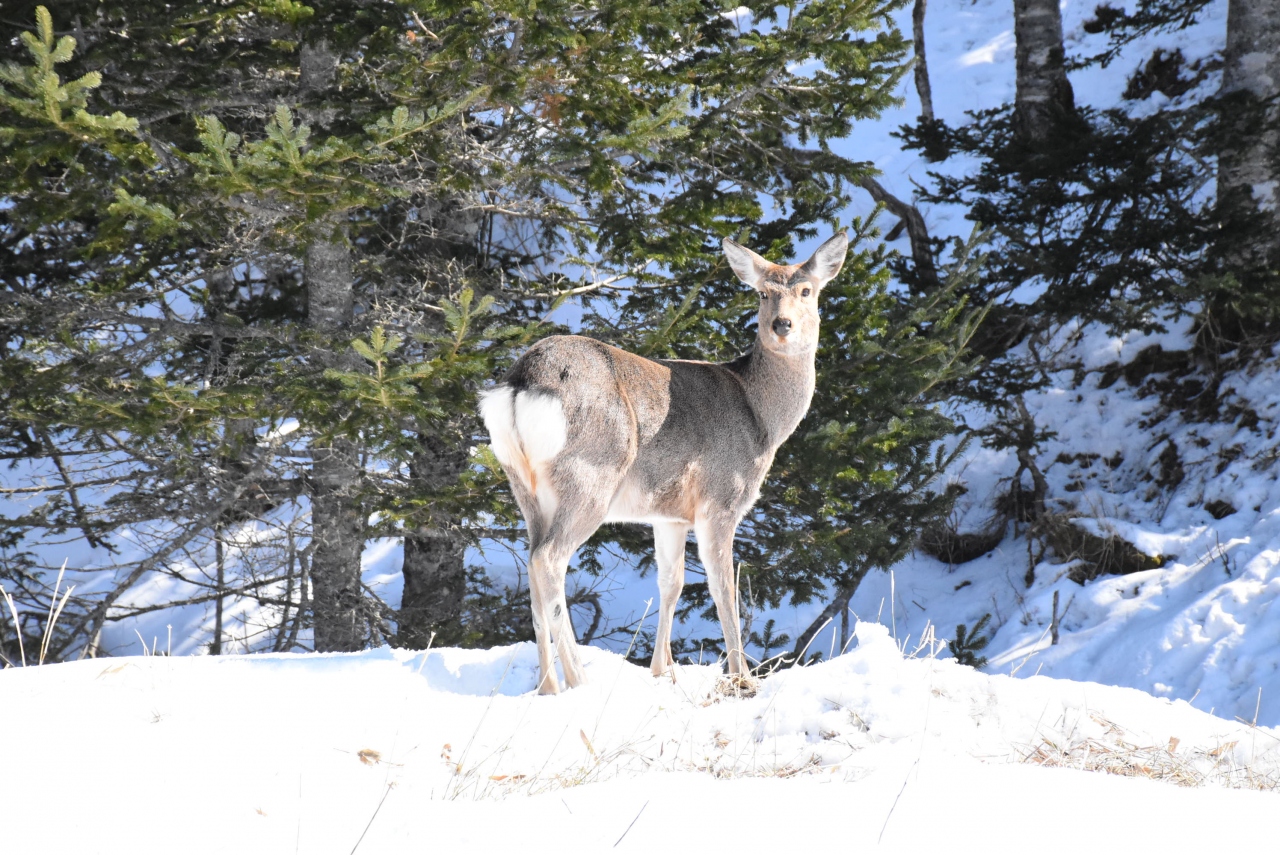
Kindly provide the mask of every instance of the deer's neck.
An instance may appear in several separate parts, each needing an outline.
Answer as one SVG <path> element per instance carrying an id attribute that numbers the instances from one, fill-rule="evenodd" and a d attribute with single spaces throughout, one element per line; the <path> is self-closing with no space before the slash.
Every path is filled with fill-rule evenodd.
<path id="1" fill-rule="evenodd" d="M 815 387 L 815 352 L 788 358 L 766 350 L 757 340 L 750 352 L 736 362 L 734 367 L 746 386 L 750 401 L 757 418 L 768 434 L 770 446 L 775 449 L 789 437 L 808 410 Z"/>

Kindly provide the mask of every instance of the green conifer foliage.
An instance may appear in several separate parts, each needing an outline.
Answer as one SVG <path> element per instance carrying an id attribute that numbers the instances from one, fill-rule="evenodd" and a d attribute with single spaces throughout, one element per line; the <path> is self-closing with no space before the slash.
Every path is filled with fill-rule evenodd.
<path id="1" fill-rule="evenodd" d="M 45 595 L 39 563 L 15 557 L 44 533 L 76 530 L 110 550 L 127 526 L 145 541 L 67 607 L 61 652 L 84 649 L 107 621 L 157 607 L 145 585 L 155 572 L 181 577 L 181 600 L 221 607 L 252 599 L 265 622 L 244 632 L 247 647 L 292 649 L 307 625 L 311 541 L 305 496 L 313 487 L 309 446 L 340 441 L 360 459 L 360 479 L 344 499 L 379 533 L 445 538 L 448 552 L 486 537 L 514 537 L 515 514 L 474 417 L 475 391 L 534 339 L 558 330 L 556 308 L 573 299 L 588 332 L 648 355 L 729 359 L 751 341 L 749 298 L 727 272 L 718 244 L 732 234 L 777 259 L 794 255 L 795 241 L 831 231 L 866 165 L 836 156 L 826 144 L 891 104 L 908 45 L 885 19 L 898 0 L 814 0 L 785 8 L 756 2 L 736 10 L 705 1 L 571 3 L 315 0 L 182 1 L 163 5 L 67 0 L 50 14 L 26 7 L 35 30 L 5 33 L 29 52 L 0 75 L 0 199 L 3 452 L 52 484 L 31 511 L 10 519 L 5 571 L 37 605 Z M 951 426 L 930 408 L 938 382 L 964 369 L 957 354 L 971 321 L 953 286 L 922 301 L 887 290 L 880 250 L 867 246 L 833 291 L 825 349 L 836 354 L 814 413 L 769 487 L 751 560 L 771 598 L 793 588 L 804 596 L 901 553 L 915 519 L 946 502 L 921 492 L 918 508 L 902 497 L 925 484 L 939 461 L 924 451 Z M 495 595 L 470 572 L 465 592 L 399 615 L 365 591 L 368 641 L 481 643 L 528 633 L 522 618 L 494 619 Z M 305 257 L 317 240 L 350 258 L 349 320 L 325 329 L 308 323 Z M 798 532 L 808 527 L 830 563 L 796 562 Z M 245 525 L 261 523 L 276 534 L 255 546 L 236 540 Z M 213 619 L 211 649 L 226 649 L 220 616 Z M 601 534 L 634 546 L 635 530 Z M 303 68 L 331 56 L 330 69 Z"/>

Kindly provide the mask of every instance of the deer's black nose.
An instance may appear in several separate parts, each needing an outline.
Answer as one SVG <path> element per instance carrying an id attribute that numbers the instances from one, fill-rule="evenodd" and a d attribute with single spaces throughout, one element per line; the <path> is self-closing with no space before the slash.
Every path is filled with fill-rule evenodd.
<path id="1" fill-rule="evenodd" d="M 789 333 L 793 324 L 789 319 L 783 318 L 775 318 L 772 324 L 772 330 L 780 337 L 786 337 Z"/>

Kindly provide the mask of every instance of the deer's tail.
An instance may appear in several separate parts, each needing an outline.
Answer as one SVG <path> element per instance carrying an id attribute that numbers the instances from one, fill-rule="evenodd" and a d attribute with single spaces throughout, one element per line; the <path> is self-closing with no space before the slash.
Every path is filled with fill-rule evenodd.
<path id="1" fill-rule="evenodd" d="M 552 393 L 539 390 L 519 390 L 508 384 L 502 384 L 480 393 L 479 413 L 489 432 L 491 448 L 510 479 L 517 481 L 540 505 L 539 488 L 546 492 L 551 488 L 549 484 L 539 485 L 539 475 L 545 476 L 546 466 L 564 447 L 567 434 L 567 423 L 560 399 Z"/>

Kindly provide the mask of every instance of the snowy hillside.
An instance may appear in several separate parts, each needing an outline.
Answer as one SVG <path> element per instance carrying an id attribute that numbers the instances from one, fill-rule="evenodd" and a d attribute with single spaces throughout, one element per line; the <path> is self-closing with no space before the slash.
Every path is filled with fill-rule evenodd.
<path id="1" fill-rule="evenodd" d="M 1187 422 L 1181 414 L 1163 412 L 1159 398 L 1141 388 L 1170 378 L 1166 372 L 1143 376 L 1156 354 L 1172 354 L 1186 346 L 1175 331 L 1162 337 L 1165 348 L 1134 358 L 1160 341 L 1135 334 L 1120 340 L 1093 329 L 1064 331 L 1052 359 L 1054 384 L 1026 401 L 1036 424 L 1057 434 L 1037 450 L 1036 459 L 1049 484 L 1049 509 L 1086 533 L 1129 543 L 1154 566 L 1077 583 L 1070 578 L 1081 562 L 1059 554 L 1031 566 L 1044 545 L 1027 536 L 1027 526 L 1008 525 L 1007 537 L 986 555 L 954 567 L 919 553 L 893 569 L 894 574 L 869 578 L 853 599 L 855 613 L 877 615 L 891 596 L 898 635 L 919 638 L 929 620 L 943 637 L 990 614 L 989 672 L 1051 675 L 1135 687 L 1159 696 L 1189 701 L 1199 709 L 1274 725 L 1280 721 L 1280 566 L 1280 493 L 1276 465 L 1280 393 L 1274 361 L 1227 376 L 1223 386 L 1236 413 L 1214 422 Z M 951 475 L 966 488 L 954 521 L 960 532 L 979 532 L 991 522 L 993 504 L 1019 466 L 1013 452 L 976 448 Z M 1057 646 L 1050 639 L 1054 592 L 1059 596 L 1060 632 Z"/>
<path id="2" fill-rule="evenodd" d="M 485 651 L 370 651 L 358 654 L 115 658 L 0 673 L 0 726 L 9 736 L 0 780 L 5 852 L 388 853 L 416 851 L 696 851 L 731 840 L 756 852 L 876 844 L 905 849 L 970 842 L 999 852 L 1015 845 L 1060 852 L 1086 845 L 1229 846 L 1266 838 L 1275 808 L 1280 781 L 1280 739 L 1272 729 L 1247 727 L 1129 690 L 1066 681 L 988 676 L 946 660 L 904 658 L 884 627 L 862 622 L 856 649 L 835 661 L 776 674 L 748 700 L 718 694 L 714 667 L 681 667 L 673 684 L 600 649 L 585 650 L 589 686 L 555 697 L 534 696 L 536 657 L 532 643 Z"/>
<path id="3" fill-rule="evenodd" d="M 1243 844 L 1268 832 L 1280 782 L 1280 457 L 1280 357 L 1226 375 L 1220 388 L 1229 407 L 1216 419 L 1194 420 L 1161 404 L 1159 388 L 1203 380 L 1176 355 L 1189 347 L 1185 320 L 1160 335 L 1111 336 L 1097 327 L 1064 327 L 1040 352 L 1049 385 L 1025 401 L 1035 426 L 1053 433 L 1033 451 L 1061 537 L 1085 538 L 1077 556 L 1044 549 L 1047 535 L 995 514 L 1020 464 L 1014 453 L 973 445 L 947 476 L 964 490 L 951 530 L 991 540 L 974 558 L 949 563 L 920 551 L 863 581 L 849 606 L 856 639 L 842 650 L 839 619 L 822 630 L 811 646 L 825 661 L 769 676 L 753 698 L 728 697 L 717 691 L 717 665 L 682 664 L 673 684 L 623 660 L 636 632 L 652 631 L 656 584 L 623 564 L 569 583 L 595 589 L 616 633 L 583 650 L 591 685 L 556 697 L 534 696 L 536 658 L 532 643 L 485 651 L 382 649 L 347 655 L 198 656 L 213 620 L 209 603 L 150 612 L 107 626 L 100 642 L 111 658 L 0 672 L 0 725 L 9 736 L 0 783 L 3 851 L 132 852 L 394 852 L 453 847 L 592 851 L 752 844 L 753 849 L 864 845 L 1049 848 Z M 949 122 L 1012 98 L 1014 45 L 1008 0 L 930 4 L 926 32 L 937 112 Z M 1219 2 L 1188 32 L 1140 39 L 1112 67 L 1072 74 L 1080 103 L 1114 104 L 1129 72 L 1155 45 L 1178 46 L 1191 61 L 1220 48 L 1227 4 Z M 877 164 L 885 187 L 905 199 L 929 167 L 889 135 L 919 112 L 908 78 L 901 110 L 860 126 L 842 153 Z M 108 581 L 102 568 L 146 551 L 148 532 L 134 532 L 117 557 L 73 539 L 45 544 L 42 555 L 85 595 Z M 385 539 L 365 550 L 365 583 L 393 608 L 399 605 L 401 545 Z M 748 628 L 799 635 L 823 603 L 758 607 L 746 591 Z M 521 584 L 521 558 L 498 548 L 471 555 L 499 586 Z M 979 672 L 953 662 L 946 641 L 985 620 Z M 120 604 L 138 608 L 185 596 L 184 583 L 158 575 Z M 1087 545 L 1100 542 L 1128 552 L 1131 573 L 1092 576 Z M 234 652 L 267 648 L 247 610 L 227 615 Z M 1082 24 L 1096 3 L 1064 1 L 1068 50 L 1088 51 Z M 924 209 L 934 235 L 968 235 L 962 210 Z M 676 636 L 719 636 L 715 621 L 693 614 Z M 272 534 L 245 526 L 245 543 Z M 964 412 L 973 427 L 987 416 Z"/>
<path id="4" fill-rule="evenodd" d="M 1099 681 L 1184 700 L 1221 716 L 1280 724 L 1280 611 L 1273 607 L 1280 592 L 1280 496 L 1276 432 L 1280 394 L 1277 359 L 1226 374 L 1218 388 L 1225 405 L 1210 418 L 1190 419 L 1162 403 L 1160 390 L 1182 386 L 1172 399 L 1194 400 L 1207 377 L 1187 368 L 1180 355 L 1190 348 L 1189 324 L 1184 317 L 1165 334 L 1110 336 L 1097 327 L 1063 329 L 1039 350 L 1050 384 L 1025 401 L 1037 428 L 1054 432 L 1033 454 L 1048 483 L 1048 511 L 1070 520 L 1069 525 L 1149 557 L 1148 567 L 1122 575 L 1106 575 L 1078 584 L 1071 555 L 1041 556 L 1044 538 L 1029 537 L 1026 525 L 1010 524 L 992 552 L 954 567 L 917 552 L 889 572 L 866 579 L 851 603 L 854 613 L 893 622 L 898 638 L 919 637 L 928 630 L 948 639 L 988 615 L 987 671 Z M 1013 100 L 1012 35 L 1005 5 L 980 3 L 931 9 L 927 35 L 937 108 L 948 121 L 958 121 L 965 111 Z M 1181 50 L 1191 62 L 1221 50 L 1227 4 L 1216 2 L 1199 14 L 1199 26 L 1176 33 L 1155 34 L 1130 45 L 1111 66 L 1072 72 L 1077 102 L 1100 106 L 1117 105 L 1128 74 L 1157 47 Z M 952 523 L 963 534 L 989 533 L 995 505 L 1019 467 L 1013 452 L 973 447 L 949 477 L 966 489 Z M 1067 51 L 1087 55 L 1102 47 L 1082 29 L 1096 2 L 1062 3 Z M 923 180 L 926 164 L 899 151 L 876 161 L 886 173 L 885 184 L 906 196 L 912 179 Z M 966 234 L 961 211 L 924 208 L 933 233 Z M 1050 637 L 1056 593 L 1060 617 L 1058 644 Z M 1131 108 L 1146 111 L 1167 101 L 1159 94 Z M 971 424 L 981 426 L 983 414 L 965 413 Z M 1211 75 L 1201 86 L 1210 92 L 1218 81 Z"/>

